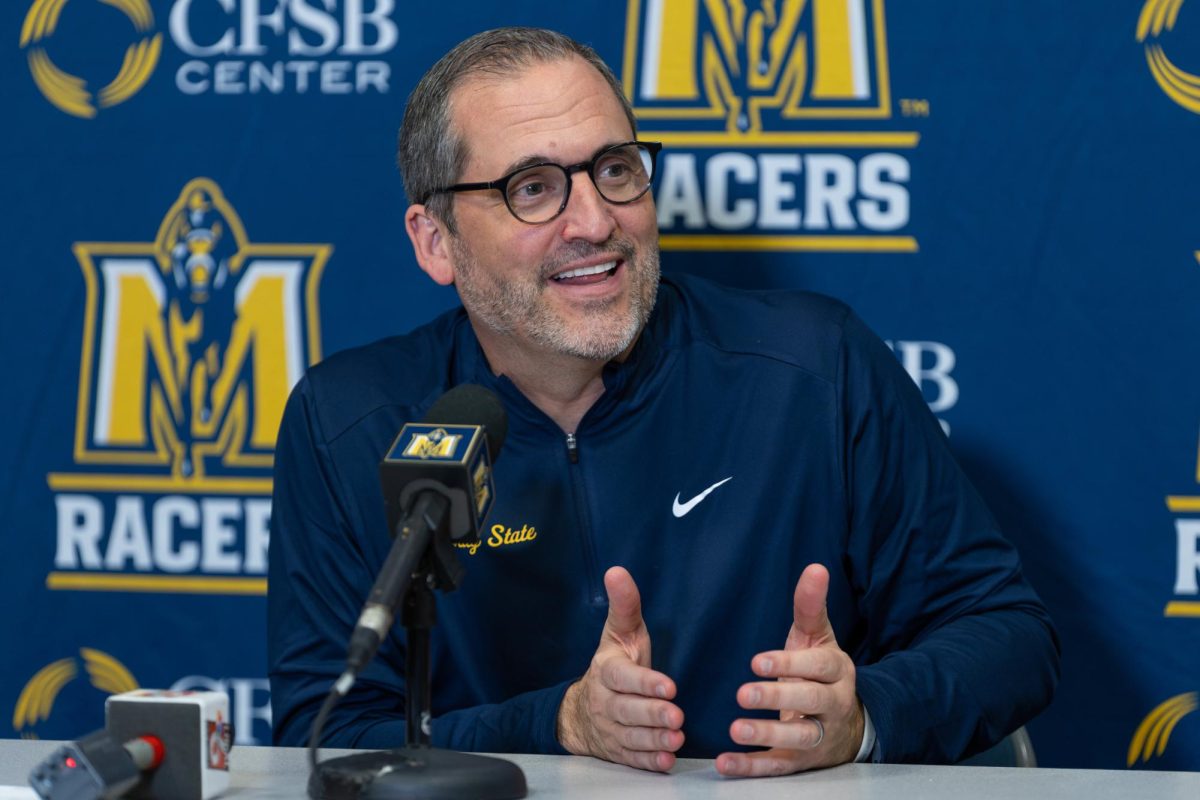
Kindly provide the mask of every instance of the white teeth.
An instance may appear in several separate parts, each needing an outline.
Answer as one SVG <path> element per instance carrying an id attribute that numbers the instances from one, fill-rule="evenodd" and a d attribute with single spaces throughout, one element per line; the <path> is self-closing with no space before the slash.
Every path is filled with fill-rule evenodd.
<path id="1" fill-rule="evenodd" d="M 614 269 L 616 265 L 616 261 L 611 261 L 605 263 L 564 272 L 553 276 L 555 280 L 561 280 L 569 278 L 579 277 L 593 275 L 605 272 Z"/>

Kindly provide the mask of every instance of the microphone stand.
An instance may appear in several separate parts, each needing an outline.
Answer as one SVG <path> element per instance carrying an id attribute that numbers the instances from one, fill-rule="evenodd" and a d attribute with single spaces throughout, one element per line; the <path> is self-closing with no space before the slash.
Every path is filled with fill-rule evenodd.
<path id="1" fill-rule="evenodd" d="M 401 619 L 406 631 L 406 742 L 412 747 L 431 747 L 430 729 L 432 688 L 430 679 L 431 671 L 431 658 L 430 635 L 432 627 L 436 622 L 436 597 L 430 585 L 431 574 L 415 575 L 404 602 Z"/>
<path id="2" fill-rule="evenodd" d="M 406 747 L 341 757 L 319 763 L 313 769 L 308 784 L 308 796 L 325 800 L 466 800 L 514 800 L 527 796 L 525 776 L 517 764 L 501 759 L 434 748 L 430 745 L 431 687 L 430 631 L 436 622 L 436 587 L 449 592 L 458 586 L 464 571 L 450 541 L 446 516 L 441 514 L 434 524 L 427 549 L 420 559 L 406 591 L 401 616 L 406 632 Z"/>

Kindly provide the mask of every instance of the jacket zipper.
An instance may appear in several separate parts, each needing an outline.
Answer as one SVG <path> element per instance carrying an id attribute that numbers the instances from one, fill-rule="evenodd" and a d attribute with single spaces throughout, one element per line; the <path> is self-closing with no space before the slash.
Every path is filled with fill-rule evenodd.
<path id="1" fill-rule="evenodd" d="M 568 469 L 572 477 L 579 530 L 584 552 L 585 566 L 588 582 L 589 601 L 594 606 L 601 606 L 607 601 L 602 581 L 599 577 L 595 545 L 590 523 L 586 493 L 582 474 L 579 469 Z M 566 433 L 567 456 L 570 464 L 577 465 L 579 461 L 578 442 L 574 433 Z"/>

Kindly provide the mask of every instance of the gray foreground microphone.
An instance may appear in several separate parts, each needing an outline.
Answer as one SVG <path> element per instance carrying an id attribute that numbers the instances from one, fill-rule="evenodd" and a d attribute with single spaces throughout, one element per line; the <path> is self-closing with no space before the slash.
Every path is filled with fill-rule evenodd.
<path id="1" fill-rule="evenodd" d="M 121 797 L 180 800 L 209 800 L 229 787 L 229 756 L 232 744 L 232 728 L 228 721 L 228 696 L 220 692 L 141 690 L 110 696 L 105 703 L 106 728 L 60 748 L 31 772 L 29 782 L 39 796 L 48 800 L 104 800 Z"/>
<path id="2" fill-rule="evenodd" d="M 99 730 L 79 740 L 57 748 L 52 755 L 32 770 L 29 779 L 31 786 L 43 800 L 106 800 L 125 796 L 142 778 L 142 773 L 158 767 L 165 753 L 165 748 L 160 739 L 152 735 L 145 735 L 124 743 L 119 742 L 104 730 Z"/>

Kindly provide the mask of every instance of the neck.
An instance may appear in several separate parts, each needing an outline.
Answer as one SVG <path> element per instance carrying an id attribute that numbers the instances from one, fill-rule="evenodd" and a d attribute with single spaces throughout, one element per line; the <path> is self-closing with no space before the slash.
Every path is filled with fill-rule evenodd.
<path id="1" fill-rule="evenodd" d="M 588 359 L 550 351 L 514 348 L 511 339 L 472 323 L 493 374 L 507 376 L 528 400 L 549 417 L 566 433 L 574 433 L 583 417 L 604 392 L 602 372 L 607 360 Z M 632 344 L 614 360 L 623 362 L 633 348 Z"/>

